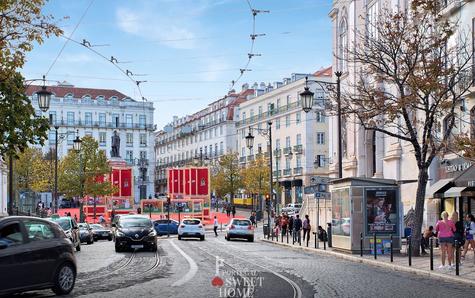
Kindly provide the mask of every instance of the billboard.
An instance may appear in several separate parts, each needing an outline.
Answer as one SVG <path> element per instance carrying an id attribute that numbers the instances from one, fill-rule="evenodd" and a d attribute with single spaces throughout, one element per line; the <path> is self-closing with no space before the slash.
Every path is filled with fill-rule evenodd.
<path id="1" fill-rule="evenodd" d="M 210 192 L 210 185 L 209 169 L 205 167 L 198 167 L 196 168 L 170 168 L 167 170 L 168 184 L 168 189 L 169 193 L 174 195 L 193 196 L 209 196 Z"/>
<path id="2" fill-rule="evenodd" d="M 398 221 L 399 215 L 397 201 L 397 189 L 387 189 L 366 189 L 365 192 L 366 218 L 366 230 L 367 234 L 398 234 Z"/>

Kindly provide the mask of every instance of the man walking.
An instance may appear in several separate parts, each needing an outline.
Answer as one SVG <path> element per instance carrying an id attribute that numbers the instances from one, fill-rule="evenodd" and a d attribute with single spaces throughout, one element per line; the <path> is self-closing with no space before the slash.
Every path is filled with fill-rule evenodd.
<path id="1" fill-rule="evenodd" d="M 302 220 L 300 219 L 298 214 L 297 213 L 295 220 L 294 218 L 293 227 L 293 241 L 294 243 L 297 242 L 300 244 L 301 244 L 301 234 L 300 232 L 302 228 Z"/>
<path id="2" fill-rule="evenodd" d="M 303 239 L 305 243 L 305 240 L 308 247 L 308 244 L 310 236 L 310 232 L 311 228 L 309 216 L 307 215 L 305 215 L 305 220 L 303 222 Z"/>
<path id="3" fill-rule="evenodd" d="M 216 238 L 218 235 L 217 231 L 218 225 L 218 221 L 216 216 L 214 216 L 214 231 Z"/>

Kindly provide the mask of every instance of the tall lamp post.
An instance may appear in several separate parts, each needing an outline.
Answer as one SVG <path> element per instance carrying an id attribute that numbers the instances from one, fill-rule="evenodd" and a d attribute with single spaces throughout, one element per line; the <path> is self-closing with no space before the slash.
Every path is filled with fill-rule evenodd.
<path id="1" fill-rule="evenodd" d="M 170 237 L 170 215 L 171 199 L 170 194 L 167 194 L 167 237 Z"/>
<path id="2" fill-rule="evenodd" d="M 36 81 L 43 80 L 43 85 L 40 90 L 36 92 L 38 101 L 38 106 L 42 112 L 46 112 L 50 106 L 50 102 L 52 93 L 48 91 L 45 82 L 45 76 L 41 79 L 34 79 L 24 81 L 30 83 Z M 9 215 L 13 215 L 13 202 L 14 198 L 13 181 L 13 166 L 14 152 L 12 151 L 9 155 L 9 182 L 8 180 L 9 187 L 8 202 L 7 207 L 7 211 Z"/>
<path id="3" fill-rule="evenodd" d="M 81 153 L 82 141 L 79 137 L 79 133 L 77 130 L 77 135 L 74 141 L 73 142 L 73 149 L 79 154 L 80 164 L 80 200 L 83 201 L 83 172 L 82 155 Z M 83 202 L 82 204 L 81 202 L 80 204 L 80 222 L 84 222 Z M 96 204 L 95 197 L 94 200 L 94 214 L 95 212 Z"/>
<path id="4" fill-rule="evenodd" d="M 336 86 L 337 114 L 337 120 L 338 142 L 338 178 L 342 178 L 342 143 L 341 120 L 341 79 L 342 71 L 336 71 L 335 75 L 337 79 L 336 83 L 316 80 L 306 78 L 304 91 L 300 95 L 302 109 L 307 113 L 311 111 L 313 106 L 314 93 L 310 91 L 308 86 L 308 82 L 314 82 L 320 85 L 324 90 L 327 89 L 328 90 L 330 86 Z"/>
<path id="5" fill-rule="evenodd" d="M 270 163 L 269 164 L 270 169 L 269 190 L 269 195 L 273 197 L 273 184 L 272 161 L 272 135 L 271 131 L 272 125 L 272 121 L 267 121 L 268 127 L 269 128 L 265 129 L 254 128 L 260 135 L 268 138 L 268 147 Z M 252 130 L 249 126 L 249 133 L 245 138 L 247 147 L 250 151 L 253 147 L 254 141 L 254 137 L 252 134 Z M 269 239 L 270 228 L 271 230 L 270 218 L 270 214 L 271 210 L 270 205 L 270 200 L 268 205 L 267 203 L 268 226 L 267 235 Z M 274 202 L 274 206 L 276 206 L 276 202 Z"/>

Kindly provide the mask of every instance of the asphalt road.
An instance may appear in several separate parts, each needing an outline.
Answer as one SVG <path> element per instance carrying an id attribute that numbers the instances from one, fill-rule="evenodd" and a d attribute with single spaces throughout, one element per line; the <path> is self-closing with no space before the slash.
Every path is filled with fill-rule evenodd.
<path id="1" fill-rule="evenodd" d="M 339 259 L 289 249 L 258 241 L 251 243 L 244 241 L 226 241 L 222 234 L 218 237 L 208 233 L 205 241 L 193 240 L 178 241 L 175 237 L 159 239 L 159 249 L 157 253 L 143 252 L 114 253 L 113 242 L 103 241 L 84 247 L 77 255 L 79 270 L 76 286 L 70 297 L 245 297 L 432 297 L 475 297 L 475 289 L 461 284 L 446 283 L 410 274 L 383 269 Z M 45 290 L 25 293 L 15 296 L 20 297 L 51 297 L 53 292 Z"/>

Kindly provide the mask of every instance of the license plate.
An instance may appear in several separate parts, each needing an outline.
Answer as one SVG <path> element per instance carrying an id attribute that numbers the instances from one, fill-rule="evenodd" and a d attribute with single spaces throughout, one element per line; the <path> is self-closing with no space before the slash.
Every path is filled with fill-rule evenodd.
<path id="1" fill-rule="evenodd" d="M 138 248 L 136 249 L 140 248 L 143 248 L 143 245 L 131 245 L 131 248 L 135 248 L 133 249 Z"/>
<path id="2" fill-rule="evenodd" d="M 105 232 L 101 235 L 106 236 L 108 236 L 108 234 L 109 233 Z"/>

